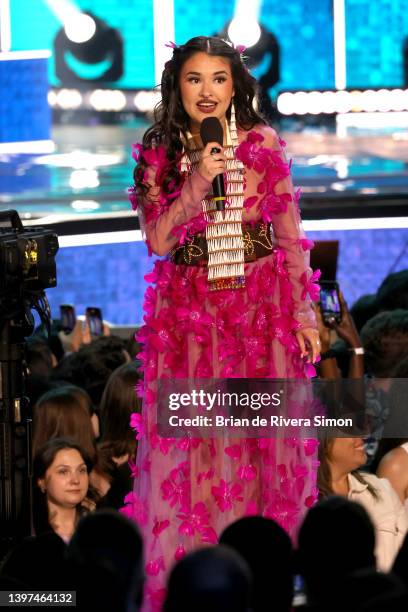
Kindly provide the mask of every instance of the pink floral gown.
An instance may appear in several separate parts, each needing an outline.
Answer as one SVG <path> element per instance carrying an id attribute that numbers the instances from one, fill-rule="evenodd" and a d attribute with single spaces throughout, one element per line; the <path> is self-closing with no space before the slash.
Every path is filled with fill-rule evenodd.
<path id="1" fill-rule="evenodd" d="M 302 327 L 316 327 L 310 300 L 316 298 L 316 277 L 309 268 L 309 250 L 313 245 L 304 235 L 301 228 L 297 194 L 293 192 L 289 167 L 282 150 L 284 144 L 271 127 L 257 126 L 249 132 L 238 131 L 240 145 L 235 154 L 245 165 L 245 180 L 243 222 L 272 222 L 276 246 L 270 255 L 245 264 L 246 288 L 209 292 L 206 267 L 176 265 L 168 260 L 156 260 L 153 271 L 145 278 L 153 284 L 146 291 L 144 306 L 145 315 L 139 338 L 145 345 L 140 357 L 144 367 L 143 406 L 142 416 L 135 415 L 132 424 L 139 439 L 133 492 L 126 497 L 124 512 L 138 523 L 144 533 L 147 577 L 146 610 L 160 610 L 166 577 L 174 562 L 194 547 L 217 542 L 217 537 L 225 526 L 241 516 L 256 514 L 274 518 L 293 536 L 305 512 L 315 501 L 316 442 L 306 439 L 213 439 L 164 439 L 157 435 L 156 412 L 157 380 L 161 378 L 222 378 L 226 377 L 301 378 L 313 375 L 313 368 L 302 360 L 294 332 Z M 144 151 L 138 145 L 136 157 L 142 154 L 149 165 L 146 179 L 150 186 L 149 198 L 139 202 L 131 195 L 132 204 L 140 210 L 149 248 L 160 255 L 204 227 L 201 201 L 212 187 L 197 171 L 186 178 L 179 194 L 170 203 L 153 181 L 166 160 L 163 148 Z M 165 240 L 171 234 L 175 235 L 171 245 Z"/>

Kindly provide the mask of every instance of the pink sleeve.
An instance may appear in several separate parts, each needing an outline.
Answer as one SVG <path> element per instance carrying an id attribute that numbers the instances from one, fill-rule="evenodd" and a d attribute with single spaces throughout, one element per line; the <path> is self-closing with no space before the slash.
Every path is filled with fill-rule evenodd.
<path id="1" fill-rule="evenodd" d="M 318 286 L 313 282 L 318 279 L 318 274 L 313 274 L 310 265 L 310 259 L 309 250 L 313 245 L 312 241 L 307 240 L 302 226 L 298 204 L 299 194 L 295 194 L 290 174 L 290 170 L 283 149 L 284 144 L 273 129 L 268 127 L 262 127 L 261 132 L 265 139 L 263 144 L 274 151 L 272 164 L 266 171 L 265 177 L 274 203 L 270 217 L 278 246 L 286 253 L 286 264 L 293 290 L 294 310 L 294 316 L 302 328 L 311 327 L 316 328 L 316 318 L 311 304 L 312 300 L 318 299 Z"/>
<path id="2" fill-rule="evenodd" d="M 180 239 L 177 235 L 176 228 L 188 222 L 202 212 L 201 202 L 210 190 L 211 184 L 197 170 L 186 179 L 178 196 L 169 204 L 167 199 L 161 192 L 155 181 L 156 169 L 149 166 L 147 172 L 147 178 L 146 183 L 150 185 L 148 193 L 139 204 L 138 209 L 141 227 L 152 251 L 161 256 L 167 254 Z"/>

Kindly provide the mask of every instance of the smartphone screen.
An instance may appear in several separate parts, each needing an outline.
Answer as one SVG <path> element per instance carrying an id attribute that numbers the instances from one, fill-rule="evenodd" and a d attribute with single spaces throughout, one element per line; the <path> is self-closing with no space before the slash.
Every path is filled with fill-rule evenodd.
<path id="1" fill-rule="evenodd" d="M 329 321 L 333 317 L 337 323 L 340 323 L 342 314 L 341 311 L 341 306 L 339 296 L 339 292 L 338 283 L 335 281 L 321 281 L 320 294 L 320 304 L 323 320 L 325 322 Z"/>
<path id="2" fill-rule="evenodd" d="M 60 315 L 61 323 L 63 330 L 67 333 L 71 332 L 74 328 L 76 321 L 76 315 L 74 306 L 66 304 L 60 306 Z"/>
<path id="3" fill-rule="evenodd" d="M 91 336 L 94 337 L 99 337 L 103 335 L 103 321 L 101 309 L 96 307 L 87 307 L 86 310 L 86 319 L 88 323 Z"/>

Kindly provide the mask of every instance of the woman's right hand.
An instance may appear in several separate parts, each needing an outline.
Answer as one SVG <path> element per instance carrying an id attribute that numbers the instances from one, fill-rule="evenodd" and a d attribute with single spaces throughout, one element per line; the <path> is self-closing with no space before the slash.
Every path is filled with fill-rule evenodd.
<path id="1" fill-rule="evenodd" d="M 223 152 L 223 150 L 217 142 L 209 142 L 202 151 L 200 161 L 198 167 L 199 172 L 207 181 L 212 182 L 216 176 L 225 172 L 226 170 L 226 158 Z M 211 154 L 211 150 L 215 148 L 220 149 L 220 152 Z"/>

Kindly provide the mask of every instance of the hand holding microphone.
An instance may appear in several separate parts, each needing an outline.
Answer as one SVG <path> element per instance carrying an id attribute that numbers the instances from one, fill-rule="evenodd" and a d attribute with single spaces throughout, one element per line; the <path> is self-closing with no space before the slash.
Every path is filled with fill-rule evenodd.
<path id="1" fill-rule="evenodd" d="M 216 207 L 218 211 L 225 211 L 225 189 L 223 173 L 227 170 L 225 165 L 226 159 L 222 151 L 223 137 L 223 129 L 219 120 L 215 117 L 208 117 L 202 121 L 200 129 L 200 135 L 204 145 L 203 154 L 199 166 L 199 170 L 207 180 L 212 181 L 214 198 L 216 201 Z"/>

